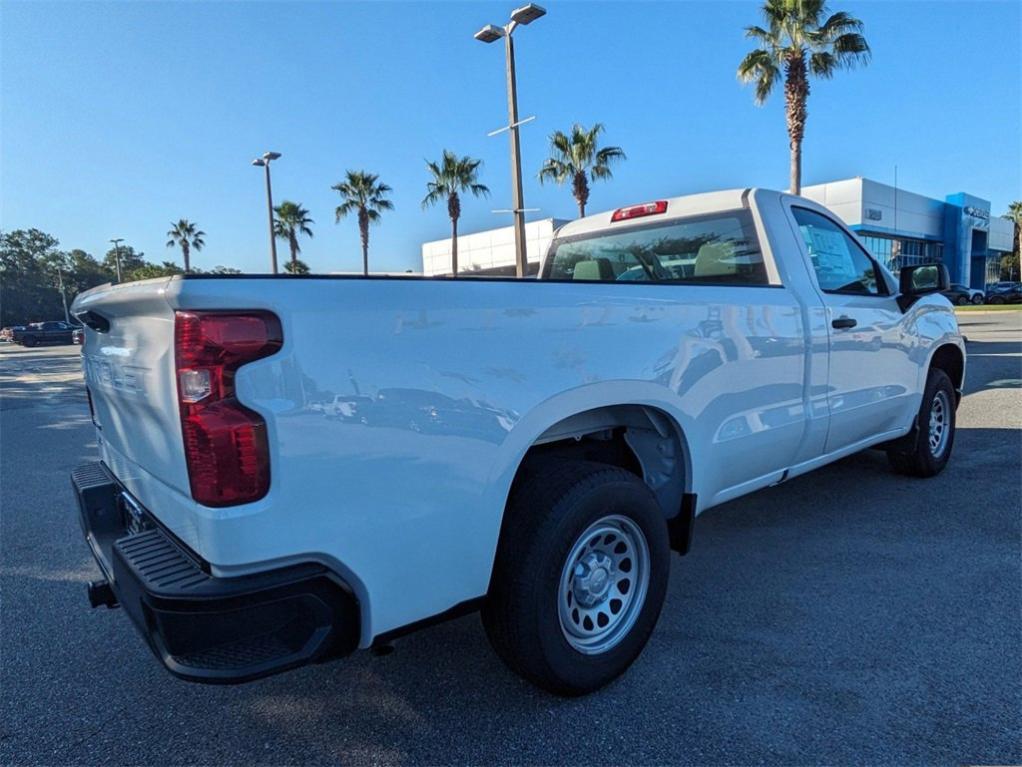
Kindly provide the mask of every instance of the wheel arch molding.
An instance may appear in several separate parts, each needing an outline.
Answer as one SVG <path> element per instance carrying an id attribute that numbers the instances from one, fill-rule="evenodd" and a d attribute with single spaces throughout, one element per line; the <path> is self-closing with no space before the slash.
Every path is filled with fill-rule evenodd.
<path id="1" fill-rule="evenodd" d="M 964 382 L 966 359 L 965 351 L 957 344 L 949 341 L 943 341 L 935 345 L 931 353 L 925 370 L 928 371 L 933 368 L 937 368 L 943 370 L 951 380 L 956 396 L 956 407 L 961 401 Z"/>
<path id="2" fill-rule="evenodd" d="M 695 478 L 699 476 L 698 457 L 692 449 L 689 436 L 696 427 L 676 403 L 666 399 L 664 387 L 648 382 L 626 381 L 591 384 L 556 395 L 530 411 L 515 425 L 502 448 L 503 457 L 487 484 L 489 498 L 486 508 L 499 508 L 501 517 L 497 530 L 501 530 L 514 483 L 527 472 L 530 462 L 558 457 L 574 450 L 588 453 L 589 458 L 628 469 L 644 480 L 656 497 L 669 524 L 676 519 L 677 535 L 672 528 L 672 541 L 677 540 L 676 551 L 687 551 L 695 507 Z M 496 556 L 499 536 L 492 541 L 492 557 Z"/>

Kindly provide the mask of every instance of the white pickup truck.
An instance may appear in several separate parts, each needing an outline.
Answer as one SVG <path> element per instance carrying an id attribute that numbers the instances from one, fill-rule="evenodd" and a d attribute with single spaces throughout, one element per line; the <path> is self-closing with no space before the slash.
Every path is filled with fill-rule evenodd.
<path id="1" fill-rule="evenodd" d="M 95 288 L 76 299 L 72 311 L 86 326 L 83 362 L 101 460 L 73 472 L 84 531 L 103 575 L 88 588 L 92 605 L 123 606 L 162 663 L 183 679 L 234 683 L 387 643 L 413 628 L 480 609 L 487 634 L 509 667 L 549 691 L 569 695 L 591 692 L 623 672 L 646 645 L 664 601 L 671 550 L 688 551 L 695 516 L 715 505 L 789 479 L 868 447 L 885 448 L 895 471 L 919 477 L 936 475 L 950 458 L 966 353 L 951 306 L 938 292 L 948 284 L 943 266 L 906 267 L 897 281 L 827 209 L 796 196 L 756 189 L 686 196 L 589 216 L 559 230 L 535 280 L 340 277 L 184 276 Z"/>

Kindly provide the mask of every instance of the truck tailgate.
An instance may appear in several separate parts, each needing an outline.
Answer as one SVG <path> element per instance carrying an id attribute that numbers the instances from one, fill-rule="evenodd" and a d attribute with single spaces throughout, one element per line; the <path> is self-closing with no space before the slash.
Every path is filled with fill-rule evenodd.
<path id="1" fill-rule="evenodd" d="M 174 311 L 165 299 L 168 277 L 95 289 L 79 297 L 74 306 L 75 313 L 88 319 L 84 312 L 93 312 L 102 320 L 86 330 L 83 348 L 83 369 L 92 402 L 101 454 L 123 483 L 139 496 L 152 495 L 142 488 L 160 483 L 186 495 L 189 491 L 187 468 L 184 460 L 181 425 L 177 400 L 174 358 Z M 139 497 L 145 503 L 152 503 L 152 498 Z"/>

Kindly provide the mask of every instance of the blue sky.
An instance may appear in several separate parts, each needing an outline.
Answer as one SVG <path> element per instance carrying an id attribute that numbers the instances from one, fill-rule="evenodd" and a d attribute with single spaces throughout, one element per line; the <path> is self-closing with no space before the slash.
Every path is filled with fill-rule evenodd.
<path id="1" fill-rule="evenodd" d="M 485 135 L 507 121 L 502 49 L 471 38 L 481 25 L 504 20 L 515 2 L 498 3 L 6 2 L 0 8 L 2 143 L 0 147 L 0 224 L 5 229 L 37 227 L 58 237 L 66 250 L 77 246 L 101 256 L 118 235 L 156 261 L 180 257 L 164 246 L 170 221 L 186 216 L 207 232 L 207 248 L 192 261 L 202 268 L 224 263 L 250 271 L 269 270 L 262 172 L 249 162 L 267 148 L 284 153 L 273 169 L 275 200 L 297 199 L 313 214 L 315 238 L 303 242 L 304 258 L 316 272 L 359 269 L 360 253 L 356 222 L 333 223 L 337 196 L 330 188 L 348 168 L 368 168 L 392 186 L 395 208 L 371 233 L 370 260 L 374 270 L 420 268 L 420 243 L 449 233 L 445 209 L 422 210 L 426 158 L 437 158 L 445 147 L 483 159 L 482 181 L 493 190 L 489 199 L 463 201 L 462 232 L 510 223 L 491 209 L 510 207 L 507 137 Z M 522 129 L 526 206 L 542 209 L 531 217 L 571 217 L 575 210 L 569 187 L 540 186 L 535 179 L 552 131 L 601 120 L 608 143 L 620 145 L 628 155 L 611 182 L 594 186 L 589 210 L 596 211 L 653 198 L 728 187 L 787 187 L 788 156 L 780 91 L 761 109 L 734 77 L 735 66 L 750 46 L 740 30 L 760 19 L 756 2 L 547 2 L 548 16 L 516 33 L 521 113 L 538 119 Z M 935 197 L 963 190 L 992 201 L 994 214 L 1022 196 L 1020 8 L 1019 2 L 855 2 L 831 3 L 865 20 L 873 64 L 813 85 L 804 151 L 804 184 L 860 175 L 891 182 L 896 165 L 901 187 Z"/>

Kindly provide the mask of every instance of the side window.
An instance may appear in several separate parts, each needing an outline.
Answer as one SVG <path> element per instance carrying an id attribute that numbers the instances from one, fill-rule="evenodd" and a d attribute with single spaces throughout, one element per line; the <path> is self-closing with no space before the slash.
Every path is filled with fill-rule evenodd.
<path id="1" fill-rule="evenodd" d="M 878 286 L 878 277 L 874 264 L 859 245 L 842 229 L 827 217 L 804 208 L 793 207 L 792 212 L 801 232 L 821 289 L 826 292 L 869 295 L 880 295 L 882 291 Z"/>

